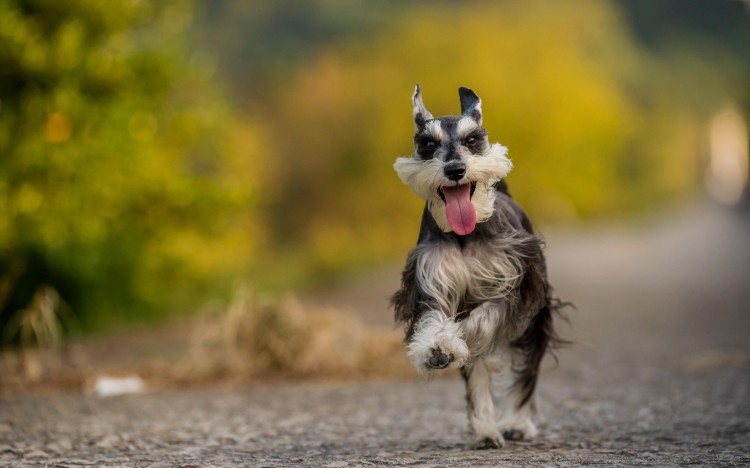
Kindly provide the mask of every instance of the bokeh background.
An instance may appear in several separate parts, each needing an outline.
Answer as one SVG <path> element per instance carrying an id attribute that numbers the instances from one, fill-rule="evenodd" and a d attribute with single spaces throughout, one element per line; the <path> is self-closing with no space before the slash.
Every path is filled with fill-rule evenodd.
<path id="1" fill-rule="evenodd" d="M 180 0 L 0 0 L 0 337 L 5 348 L 47 343 L 135 324 L 157 324 L 193 316 L 209 309 L 236 311 L 256 293 L 297 294 L 326 287 L 363 272 L 399 263 L 416 238 L 421 204 L 395 176 L 391 163 L 412 151 L 411 92 L 419 81 L 428 108 L 436 115 L 458 113 L 457 87 L 470 86 L 483 98 L 486 126 L 492 138 L 508 146 L 515 168 L 508 180 L 513 194 L 545 231 L 642 220 L 707 196 L 718 206 L 745 204 L 748 169 L 747 119 L 750 114 L 750 6 L 744 1 L 719 0 L 461 1 L 282 0 L 278 1 Z M 260 302 L 244 338 L 272 350 L 278 365 L 303 351 L 287 351 L 288 338 L 311 328 L 303 310 Z M 267 325 L 279 307 L 285 310 L 273 337 Z M 341 324 L 341 320 L 319 316 L 318 322 Z M 224 327 L 238 331 L 237 316 Z"/>

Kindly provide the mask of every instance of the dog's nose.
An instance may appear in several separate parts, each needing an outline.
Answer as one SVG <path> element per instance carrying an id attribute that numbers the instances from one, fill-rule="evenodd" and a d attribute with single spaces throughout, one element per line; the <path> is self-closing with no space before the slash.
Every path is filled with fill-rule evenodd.
<path id="1" fill-rule="evenodd" d="M 451 163 L 453 164 L 446 165 L 444 169 L 444 174 L 448 179 L 453 181 L 457 181 L 463 178 L 466 172 L 465 165 L 462 163 Z"/>

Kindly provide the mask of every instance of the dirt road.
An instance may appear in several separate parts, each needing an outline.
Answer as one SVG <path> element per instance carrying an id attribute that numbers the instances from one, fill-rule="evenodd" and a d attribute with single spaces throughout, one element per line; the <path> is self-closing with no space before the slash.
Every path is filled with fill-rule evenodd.
<path id="1" fill-rule="evenodd" d="M 637 226 L 610 228 L 587 233 L 571 232 L 547 235 L 551 277 L 560 296 L 577 304 L 578 311 L 570 312 L 572 327 L 564 327 L 564 334 L 579 344 L 559 353 L 560 364 L 546 363 L 540 387 L 542 434 L 535 442 L 511 443 L 499 451 L 467 451 L 462 383 L 456 377 L 424 381 L 259 385 L 241 390 L 168 391 L 103 399 L 77 394 L 8 397 L 0 400 L 0 466 L 352 466 L 643 465 L 668 466 L 694 464 L 708 466 L 750 465 L 750 220 L 736 213 L 704 206 Z M 352 282 L 317 299 L 355 307 L 372 323 L 388 322 L 383 300 L 395 282 L 396 269 Z"/>

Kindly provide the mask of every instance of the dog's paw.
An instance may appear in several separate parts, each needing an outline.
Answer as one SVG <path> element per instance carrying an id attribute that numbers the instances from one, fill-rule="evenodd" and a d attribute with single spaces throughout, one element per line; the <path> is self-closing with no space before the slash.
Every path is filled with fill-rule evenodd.
<path id="1" fill-rule="evenodd" d="M 475 450 L 480 450 L 499 449 L 504 447 L 505 443 L 503 437 L 498 434 L 497 435 L 487 436 L 483 436 L 479 438 L 472 443 L 471 448 Z"/>
<path id="2" fill-rule="evenodd" d="M 434 369 L 443 369 L 449 366 L 449 364 L 455 361 L 455 357 L 452 353 L 448 354 L 444 353 L 440 348 L 434 348 L 430 350 L 431 356 L 426 363 L 427 367 Z"/>
<path id="3" fill-rule="evenodd" d="M 505 439 L 515 441 L 527 440 L 528 439 L 525 432 L 523 430 L 515 429 L 510 429 L 504 431 L 502 435 Z"/>
<path id="4" fill-rule="evenodd" d="M 469 357 L 469 351 L 465 342 L 462 338 L 459 324 L 449 319 L 437 311 L 432 311 L 425 314 L 420 322 L 414 335 L 409 343 L 407 355 L 417 370 L 424 374 L 447 368 L 461 367 Z"/>
<path id="5" fill-rule="evenodd" d="M 511 425 L 501 426 L 502 434 L 505 439 L 515 441 L 525 441 L 532 440 L 538 433 L 536 426 L 530 419 L 526 419 Z"/>

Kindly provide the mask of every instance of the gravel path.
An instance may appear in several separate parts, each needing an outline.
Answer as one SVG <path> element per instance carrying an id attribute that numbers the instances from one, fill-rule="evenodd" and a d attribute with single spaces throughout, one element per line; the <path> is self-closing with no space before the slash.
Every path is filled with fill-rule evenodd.
<path id="1" fill-rule="evenodd" d="M 577 303 L 578 311 L 570 312 L 572 326 L 563 330 L 579 344 L 559 353 L 560 364 L 546 363 L 540 389 L 540 404 L 544 417 L 538 441 L 509 443 L 499 451 L 472 451 L 465 448 L 467 438 L 462 385 L 456 376 L 424 381 L 259 385 L 239 390 L 187 390 L 104 398 L 75 394 L 0 398 L 0 466 L 368 466 L 627 465 L 672 466 L 694 464 L 706 466 L 750 465 L 750 264 L 750 222 L 738 214 L 702 207 L 647 226 L 615 229 L 586 234 L 562 233 L 548 237 L 551 276 L 560 295 Z M 371 288 L 391 286 L 389 281 L 369 281 Z"/>

